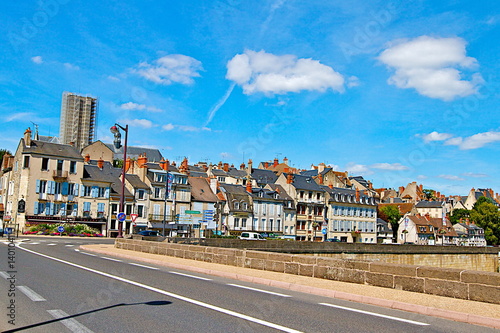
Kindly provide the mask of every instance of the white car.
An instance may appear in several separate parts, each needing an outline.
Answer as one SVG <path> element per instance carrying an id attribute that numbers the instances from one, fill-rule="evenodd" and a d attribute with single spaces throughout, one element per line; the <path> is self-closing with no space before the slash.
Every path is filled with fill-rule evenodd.
<path id="1" fill-rule="evenodd" d="M 240 236 L 237 238 L 244 240 L 265 240 L 259 233 L 253 232 L 242 232 Z"/>

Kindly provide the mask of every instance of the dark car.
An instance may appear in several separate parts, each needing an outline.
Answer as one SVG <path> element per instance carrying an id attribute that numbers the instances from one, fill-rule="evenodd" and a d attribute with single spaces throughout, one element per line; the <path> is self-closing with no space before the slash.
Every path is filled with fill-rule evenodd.
<path id="1" fill-rule="evenodd" d="M 137 235 L 148 236 L 156 237 L 161 236 L 159 232 L 158 231 L 150 230 L 143 230 L 139 232 L 138 231 Z"/>
<path id="2" fill-rule="evenodd" d="M 326 239 L 325 242 L 340 242 L 340 239 L 334 238 L 328 238 L 330 239 Z"/>

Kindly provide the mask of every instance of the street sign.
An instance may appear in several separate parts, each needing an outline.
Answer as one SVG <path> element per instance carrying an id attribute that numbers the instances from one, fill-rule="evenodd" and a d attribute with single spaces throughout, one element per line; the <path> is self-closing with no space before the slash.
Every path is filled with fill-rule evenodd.
<path id="1" fill-rule="evenodd" d="M 185 214 L 201 214 L 201 212 L 199 211 L 187 210 L 186 209 Z"/>
<path id="2" fill-rule="evenodd" d="M 9 215 L 7 215 L 3 217 L 3 221 L 7 222 L 11 221 L 11 216 Z"/>
<path id="3" fill-rule="evenodd" d="M 131 220 L 133 222 L 135 222 L 138 216 L 138 214 L 130 214 Z"/>
<path id="4" fill-rule="evenodd" d="M 322 230 L 322 234 L 325 235 L 327 234 L 327 229 L 325 228 L 323 229 Z"/>
<path id="5" fill-rule="evenodd" d="M 121 212 L 117 214 L 117 219 L 122 222 L 125 221 L 126 217 L 126 214 L 122 212 Z"/>
<path id="6" fill-rule="evenodd" d="M 65 228 L 63 226 L 59 226 L 57 230 L 58 230 L 59 234 L 60 233 L 64 232 Z"/>
<path id="7" fill-rule="evenodd" d="M 7 234 L 12 234 L 13 232 L 13 228 L 9 227 L 7 227 L 4 229 L 4 233 Z"/>

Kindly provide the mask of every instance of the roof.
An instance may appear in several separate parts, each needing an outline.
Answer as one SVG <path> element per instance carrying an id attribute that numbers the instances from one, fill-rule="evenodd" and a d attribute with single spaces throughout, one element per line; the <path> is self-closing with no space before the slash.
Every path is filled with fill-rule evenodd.
<path id="1" fill-rule="evenodd" d="M 82 180 L 110 183 L 112 193 L 121 193 L 122 189 L 121 182 L 121 178 L 120 178 L 122 170 L 118 168 L 114 168 L 110 162 L 104 162 L 103 169 L 100 169 L 97 165 L 89 164 L 84 165 L 84 175 Z M 133 196 L 126 187 L 124 190 L 125 196 Z M 96 161 L 92 161 L 93 163 Z"/>
<path id="2" fill-rule="evenodd" d="M 294 199 L 285 191 L 285 190 L 281 185 L 275 184 L 268 184 L 265 186 L 272 190 L 279 193 L 281 199 L 283 200 L 287 200 L 289 201 Z"/>
<path id="3" fill-rule="evenodd" d="M 252 169 L 251 177 L 256 180 L 257 184 L 272 184 L 276 181 L 278 177 L 274 172 L 270 170 L 260 169 Z"/>
<path id="4" fill-rule="evenodd" d="M 126 179 L 132 186 L 133 187 L 137 189 L 145 189 L 149 190 L 150 189 L 149 186 L 142 181 L 141 181 L 139 176 L 134 174 L 126 174 Z"/>
<path id="5" fill-rule="evenodd" d="M 324 175 L 333 169 L 330 167 L 325 167 L 322 172 L 318 172 L 318 169 L 306 170 L 300 172 L 301 175 L 312 177 L 318 176 L 318 174 Z"/>
<path id="6" fill-rule="evenodd" d="M 439 201 L 420 201 L 414 206 L 417 208 L 442 208 L 443 206 L 443 202 Z"/>
<path id="7" fill-rule="evenodd" d="M 217 197 L 210 188 L 210 184 L 208 183 L 206 178 L 196 177 L 188 177 L 188 181 L 191 186 L 191 195 L 192 201 L 205 202 L 211 202 L 215 203 L 215 202 L 219 201 Z"/>
<path id="8" fill-rule="evenodd" d="M 296 189 L 325 192 L 324 191 L 324 189 L 319 185 L 315 182 L 313 178 L 309 176 L 297 175 L 293 175 L 293 179 L 292 184 Z M 285 174 L 284 174 L 286 178 L 289 175 Z"/>
<path id="9" fill-rule="evenodd" d="M 212 169 L 212 174 L 216 176 L 224 176 L 224 177 L 228 176 L 228 173 L 226 171 L 218 169 Z"/>
<path id="10" fill-rule="evenodd" d="M 127 157 L 133 158 L 137 158 L 141 155 L 146 154 L 149 162 L 157 162 L 161 161 L 163 157 L 158 149 L 148 148 L 145 147 L 127 146 Z M 123 159 L 123 146 L 118 149 L 112 144 L 108 143 L 104 143 L 114 154 L 116 159 Z"/>
<path id="11" fill-rule="evenodd" d="M 208 174 L 207 176 L 206 172 L 190 171 L 189 174 L 192 177 L 197 177 L 208 178 Z"/>
<path id="12" fill-rule="evenodd" d="M 228 172 L 226 173 L 230 176 L 236 178 L 244 178 L 248 175 L 247 174 L 246 170 L 239 170 L 235 168 L 229 168 Z"/>
<path id="13" fill-rule="evenodd" d="M 60 158 L 83 160 L 83 158 L 79 153 L 78 149 L 70 145 L 62 144 L 47 142 L 36 140 L 31 140 L 31 146 L 27 147 L 25 144 L 24 139 L 21 139 L 23 143 L 23 154 L 32 154 L 48 156 L 54 156 Z"/>
<path id="14" fill-rule="evenodd" d="M 349 178 L 351 181 L 354 180 L 358 182 L 361 185 L 366 188 L 369 188 L 370 186 L 370 184 L 361 176 L 352 176 L 354 177 L 349 177 Z"/>

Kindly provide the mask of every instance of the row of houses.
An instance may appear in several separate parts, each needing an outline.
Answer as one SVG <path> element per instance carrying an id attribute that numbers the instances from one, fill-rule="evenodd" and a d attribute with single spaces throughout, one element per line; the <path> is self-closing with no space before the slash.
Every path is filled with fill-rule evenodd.
<path id="1" fill-rule="evenodd" d="M 157 149 L 129 147 L 127 158 L 120 166 L 115 165 L 124 152 L 111 145 L 97 141 L 79 151 L 75 147 L 42 138 L 27 129 L 13 156 L 3 156 L 0 183 L 0 216 L 3 222 L 23 231 L 39 224 L 64 223 L 83 223 L 97 229 L 105 236 L 117 237 L 120 225 L 124 233 L 133 233 L 143 229 L 154 229 L 171 236 L 205 237 L 212 235 L 238 235 L 244 231 L 253 231 L 303 241 L 322 241 L 329 239 L 345 242 L 379 243 L 392 241 L 392 232 L 389 225 L 377 218 L 377 205 L 384 204 L 410 205 L 413 209 L 405 212 L 405 233 L 398 236 L 398 242 L 413 242 L 417 244 L 432 244 L 431 234 L 444 229 L 437 226 L 422 228 L 422 216 L 429 216 L 430 220 L 439 218 L 458 205 L 459 199 L 451 207 L 448 199 L 430 203 L 420 200 L 423 195 L 422 187 L 412 183 L 398 191 L 373 188 L 372 184 L 361 177 L 350 177 L 348 173 L 336 171 L 322 163 L 307 170 L 298 170 L 289 166 L 287 159 L 262 162 L 255 168 L 251 160 L 237 168 L 221 162 L 216 165 L 200 163 L 191 166 L 186 158 L 179 165 L 163 158 Z M 451 234 L 441 238 L 445 243 L 457 238 Z M 446 225 L 446 231 L 452 233 L 453 226 Z"/>

